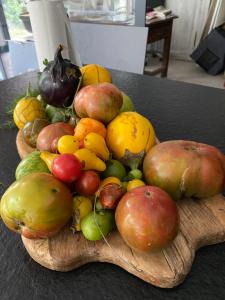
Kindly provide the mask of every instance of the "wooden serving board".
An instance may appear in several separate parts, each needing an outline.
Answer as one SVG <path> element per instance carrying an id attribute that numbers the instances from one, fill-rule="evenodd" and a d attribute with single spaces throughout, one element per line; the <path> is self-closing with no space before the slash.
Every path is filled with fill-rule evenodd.
<path id="1" fill-rule="evenodd" d="M 58 235 L 48 239 L 41 239 L 31 240 L 21 237 L 24 245 L 31 257 L 37 262 L 43 266 L 53 270 L 62 271 L 69 271 L 89 262 L 95 261 L 112 263 L 117 265 L 145 281 L 159 287 L 167 288 L 171 288 L 181 283 L 188 273 L 192 265 L 197 249 L 203 246 L 217 243 L 225 241 L 225 199 L 222 195 L 218 195 L 211 198 L 200 200 L 183 199 L 177 202 L 180 215 L 180 229 L 176 238 L 170 246 L 158 252 L 146 253 L 136 252 L 126 245 L 116 230 L 107 237 L 110 247 L 104 241 L 92 242 L 88 241 L 79 233 L 73 234 L 69 227 L 65 227 Z M 34 149 L 26 145 L 20 132 L 18 132 L 16 143 L 20 157 L 23 158 Z"/>

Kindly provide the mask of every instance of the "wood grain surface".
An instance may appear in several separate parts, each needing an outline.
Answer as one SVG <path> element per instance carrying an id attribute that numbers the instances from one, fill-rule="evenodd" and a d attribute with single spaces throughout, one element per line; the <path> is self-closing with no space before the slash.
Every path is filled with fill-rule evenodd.
<path id="1" fill-rule="evenodd" d="M 119 266 L 145 281 L 157 286 L 165 288 L 170 288 L 176 286 L 182 282 L 190 270 L 195 256 L 196 250 L 200 247 L 225 241 L 225 199 L 221 194 L 211 198 L 201 200 L 183 199 L 177 202 L 180 216 L 180 229 L 176 238 L 170 246 L 158 252 L 144 253 L 134 251 L 125 244 L 117 231 L 113 232 L 107 237 L 108 245 L 103 241 L 93 242 L 88 241 L 79 233 L 73 234 L 68 224 L 58 235 L 48 239 L 42 239 L 30 240 L 22 237 L 24 245 L 31 257 L 37 262 L 43 266 L 53 270 L 62 271 L 69 271 L 89 262 L 96 261 L 113 263 Z M 33 150 L 24 143 L 21 132 L 19 132 L 16 141 L 19 155 L 22 159 Z"/>

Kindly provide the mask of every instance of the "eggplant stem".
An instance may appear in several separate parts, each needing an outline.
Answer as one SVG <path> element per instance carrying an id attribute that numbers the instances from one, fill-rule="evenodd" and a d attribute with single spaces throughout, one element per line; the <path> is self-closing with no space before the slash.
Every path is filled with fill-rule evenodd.
<path id="1" fill-rule="evenodd" d="M 62 56 L 61 51 L 62 53 L 63 48 L 64 47 L 60 44 L 57 49 L 55 53 L 54 60 L 56 60 L 60 58 L 63 59 Z"/>

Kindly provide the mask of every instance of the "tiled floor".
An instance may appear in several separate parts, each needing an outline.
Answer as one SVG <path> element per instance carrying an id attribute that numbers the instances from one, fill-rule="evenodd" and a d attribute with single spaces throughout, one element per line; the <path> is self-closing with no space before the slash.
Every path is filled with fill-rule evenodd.
<path id="1" fill-rule="evenodd" d="M 173 58 L 170 59 L 170 60 L 168 72 L 168 79 L 186 82 L 208 86 L 219 88 L 224 88 L 224 84 L 225 80 L 224 74 L 220 74 L 215 76 L 210 75 L 207 73 L 200 67 L 192 61 L 187 61 L 177 60 Z M 150 58 L 149 62 L 149 66 L 145 67 L 148 69 L 151 69 L 158 65 L 158 59 L 153 58 L 155 59 Z"/>

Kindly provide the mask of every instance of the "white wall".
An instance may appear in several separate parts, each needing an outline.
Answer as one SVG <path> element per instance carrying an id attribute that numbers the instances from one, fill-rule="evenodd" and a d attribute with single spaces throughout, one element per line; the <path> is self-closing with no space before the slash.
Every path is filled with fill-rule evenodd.
<path id="1" fill-rule="evenodd" d="M 102 65 L 108 68 L 136 73 L 143 74 L 147 39 L 148 30 L 147 27 L 124 26 L 87 23 L 71 22 L 71 29 L 79 52 L 81 57 L 82 64 L 87 64 L 94 63 Z"/>
<path id="2" fill-rule="evenodd" d="M 166 6 L 173 10 L 171 11 L 180 17 L 174 21 L 171 49 L 171 54 L 179 58 L 185 59 L 189 59 L 189 56 L 199 43 L 205 23 L 207 18 L 210 2 L 210 0 L 187 0 L 189 1 L 181 0 L 166 0 Z"/>

